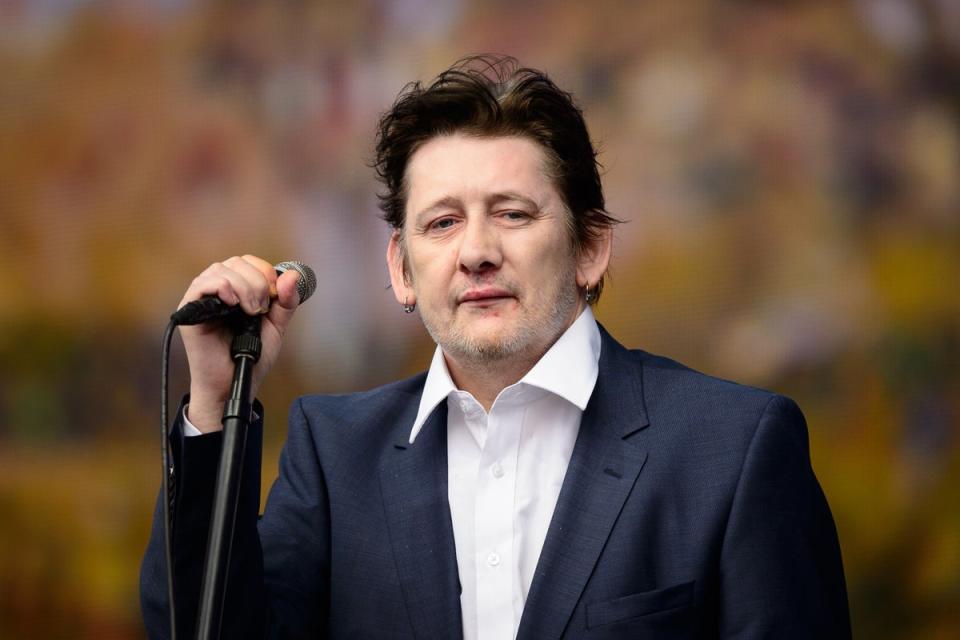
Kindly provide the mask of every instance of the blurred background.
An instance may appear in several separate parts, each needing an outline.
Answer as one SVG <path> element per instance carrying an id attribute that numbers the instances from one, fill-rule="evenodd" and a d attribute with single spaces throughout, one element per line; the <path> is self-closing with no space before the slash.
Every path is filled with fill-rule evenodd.
<path id="1" fill-rule="evenodd" d="M 135 0 L 0 0 L 0 638 L 141 638 L 137 576 L 160 476 L 158 436 L 160 340 L 165 321 L 193 276 L 213 261 L 249 251 L 276 261 L 297 258 L 315 267 L 319 291 L 299 314 L 280 362 L 262 393 L 269 412 L 264 482 L 274 479 L 288 403 L 299 393 L 365 389 L 426 368 L 432 347 L 417 318 L 404 315 L 391 296 L 383 257 L 388 228 L 378 218 L 371 161 L 375 121 L 409 80 L 427 80 L 466 53 L 502 52 L 547 72 L 579 100 L 601 153 L 609 210 L 622 219 L 611 276 L 597 316 L 623 343 L 680 359 L 708 373 L 776 390 L 797 399 L 808 417 L 813 462 L 838 524 L 857 638 L 955 638 L 960 625 L 960 294 L 960 2 L 949 0 L 591 2 L 372 0 L 351 2 Z M 172 402 L 187 388 L 179 344 L 175 344 Z"/>

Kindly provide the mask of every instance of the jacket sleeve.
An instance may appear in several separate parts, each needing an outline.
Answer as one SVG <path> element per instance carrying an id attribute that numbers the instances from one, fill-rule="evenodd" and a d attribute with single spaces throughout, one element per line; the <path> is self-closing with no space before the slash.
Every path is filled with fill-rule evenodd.
<path id="1" fill-rule="evenodd" d="M 329 608 L 329 507 L 325 481 L 307 419 L 298 401 L 291 409 L 288 436 L 280 458 L 279 477 L 272 488 L 263 517 L 258 519 L 260 492 L 263 420 L 259 417 L 248 430 L 221 632 L 223 638 L 274 638 L 325 637 Z M 171 450 L 174 462 L 175 491 L 173 497 L 173 555 L 178 637 L 194 638 L 201 588 L 203 566 L 222 440 L 221 433 L 182 437 L 182 409 L 171 432 Z M 150 639 L 169 638 L 169 628 L 163 536 L 162 505 L 158 499 L 151 536 L 141 570 L 141 605 Z M 263 417 L 263 408 L 257 402 L 253 411 Z"/>
<path id="2" fill-rule="evenodd" d="M 745 457 L 724 536 L 720 568 L 720 636 L 724 638 L 850 638 L 851 634 L 844 576 L 836 528 L 824 495 L 811 467 L 806 424 L 800 409 L 789 399 L 777 396 L 770 400 L 760 418 Z"/>
<path id="3" fill-rule="evenodd" d="M 178 638 L 190 638 L 195 636 L 206 547 L 222 441 L 222 433 L 183 437 L 182 403 L 170 434 L 170 450 L 174 468 L 171 507 L 174 577 Z M 262 560 L 257 532 L 263 423 L 260 417 L 248 429 L 228 579 L 227 600 L 222 616 L 222 637 L 263 637 L 268 611 L 264 595 Z M 151 639 L 170 638 L 166 575 L 162 498 L 162 491 L 156 505 L 151 534 L 141 568 L 141 607 L 148 635 Z M 263 415 L 262 406 L 256 405 L 254 409 L 258 417 Z"/>

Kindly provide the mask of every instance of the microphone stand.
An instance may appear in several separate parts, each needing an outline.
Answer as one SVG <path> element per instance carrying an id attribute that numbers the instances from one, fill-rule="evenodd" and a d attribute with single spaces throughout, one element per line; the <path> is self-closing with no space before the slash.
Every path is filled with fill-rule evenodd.
<path id="1" fill-rule="evenodd" d="M 213 640 L 220 637 L 223 608 L 227 586 L 227 580 L 246 439 L 252 412 L 250 396 L 252 371 L 261 354 L 261 316 L 240 315 L 235 322 L 231 353 L 235 366 L 230 398 L 225 405 L 222 419 L 223 429 L 223 440 L 206 554 L 196 637 L 201 640 Z"/>

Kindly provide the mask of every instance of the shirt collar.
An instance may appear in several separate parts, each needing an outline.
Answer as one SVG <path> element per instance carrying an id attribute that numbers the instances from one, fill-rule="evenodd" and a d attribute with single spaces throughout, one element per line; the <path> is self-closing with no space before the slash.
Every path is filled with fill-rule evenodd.
<path id="1" fill-rule="evenodd" d="M 602 340 L 595 320 L 589 305 L 535 365 L 517 384 L 525 384 L 542 389 L 567 400 L 582 411 L 586 407 L 598 377 L 598 364 Z M 417 415 L 411 430 L 409 442 L 414 442 L 422 427 L 439 403 L 458 390 L 451 377 L 439 344 L 434 353 L 424 386 Z"/>

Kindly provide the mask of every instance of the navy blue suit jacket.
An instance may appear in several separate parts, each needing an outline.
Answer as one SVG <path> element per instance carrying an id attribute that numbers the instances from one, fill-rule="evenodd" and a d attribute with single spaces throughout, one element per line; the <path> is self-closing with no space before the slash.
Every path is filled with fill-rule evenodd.
<path id="1" fill-rule="evenodd" d="M 604 331 L 597 384 L 586 410 L 519 626 L 518 638 L 849 638 L 850 626 L 838 538 L 828 506 L 810 465 L 806 426 L 798 406 L 784 397 L 702 375 L 670 360 L 623 348 Z M 461 638 L 460 592 L 447 490 L 446 404 L 441 402 L 412 446 L 408 441 L 425 378 L 424 374 L 362 394 L 302 397 L 291 408 L 288 437 L 264 514 L 258 521 L 262 423 L 250 428 L 222 637 L 385 638 Z M 177 426 L 172 437 L 177 477 L 174 505 L 174 554 L 180 635 L 192 637 L 220 439 L 219 434 L 182 438 Z M 141 574 L 143 615 L 152 638 L 168 636 L 161 521 L 157 516 Z"/>

